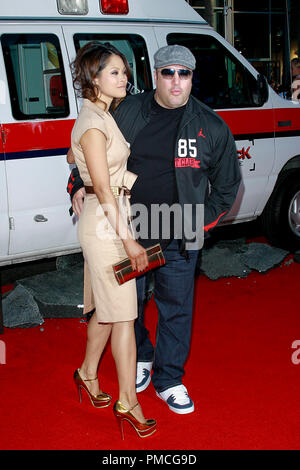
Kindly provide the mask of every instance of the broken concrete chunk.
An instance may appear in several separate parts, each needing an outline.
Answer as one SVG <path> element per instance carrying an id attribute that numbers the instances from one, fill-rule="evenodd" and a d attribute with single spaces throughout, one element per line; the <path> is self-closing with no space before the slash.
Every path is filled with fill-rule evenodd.
<path id="1" fill-rule="evenodd" d="M 8 328 L 27 328 L 42 325 L 44 321 L 40 313 L 39 308 L 32 295 L 27 289 L 20 285 L 17 285 L 14 289 L 4 296 L 2 301 L 4 326 Z"/>
<path id="2" fill-rule="evenodd" d="M 242 260 L 248 268 L 261 272 L 265 272 L 278 265 L 282 262 L 289 253 L 288 251 L 279 248 L 273 247 L 263 243 L 257 243 L 253 242 L 245 246 L 241 255 Z"/>
<path id="3" fill-rule="evenodd" d="M 25 287 L 31 293 L 39 307 L 41 315 L 45 318 L 57 318 L 64 317 L 66 318 L 81 317 L 83 312 L 82 306 L 83 302 L 83 265 L 79 264 L 71 268 L 48 272 L 34 276 L 30 278 L 22 279 L 16 282 Z"/>
<path id="4" fill-rule="evenodd" d="M 200 270 L 209 278 L 215 280 L 224 277 L 229 277 L 233 276 L 240 277 L 247 277 L 251 271 L 242 261 L 239 254 L 234 252 L 228 248 L 219 248 L 217 245 L 207 250 L 203 250 L 202 257 L 200 264 Z"/>

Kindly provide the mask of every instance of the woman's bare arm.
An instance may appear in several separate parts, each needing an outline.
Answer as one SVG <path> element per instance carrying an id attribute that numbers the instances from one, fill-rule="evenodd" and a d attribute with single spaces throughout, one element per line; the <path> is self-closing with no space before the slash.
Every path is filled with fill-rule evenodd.
<path id="1" fill-rule="evenodd" d="M 131 261 L 133 268 L 142 271 L 148 264 L 146 252 L 144 248 L 138 243 L 134 239 L 127 225 L 120 214 L 118 205 L 116 199 L 111 190 L 110 185 L 110 179 L 106 151 L 106 138 L 104 134 L 97 129 L 90 129 L 82 135 L 80 142 L 85 158 L 87 166 L 93 185 L 95 193 L 100 203 L 104 208 L 105 214 L 114 230 L 122 240 L 125 250 Z"/>

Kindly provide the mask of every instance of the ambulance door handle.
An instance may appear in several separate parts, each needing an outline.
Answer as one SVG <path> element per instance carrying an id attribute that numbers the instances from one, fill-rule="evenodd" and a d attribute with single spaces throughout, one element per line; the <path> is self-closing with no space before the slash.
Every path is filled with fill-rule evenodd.
<path id="1" fill-rule="evenodd" d="M 46 222 L 49 220 L 41 214 L 38 214 L 34 216 L 34 220 L 37 222 Z"/>
<path id="2" fill-rule="evenodd" d="M 29 100 L 27 101 L 32 102 L 38 102 L 40 100 L 39 97 L 31 97 L 27 99 Z"/>

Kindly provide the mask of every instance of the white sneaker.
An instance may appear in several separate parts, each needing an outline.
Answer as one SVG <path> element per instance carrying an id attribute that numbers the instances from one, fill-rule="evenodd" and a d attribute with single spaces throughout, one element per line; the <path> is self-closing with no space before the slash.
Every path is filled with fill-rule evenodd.
<path id="1" fill-rule="evenodd" d="M 170 388 L 165 390 L 161 392 L 156 392 L 157 396 L 166 402 L 171 410 L 176 413 L 181 414 L 186 414 L 190 413 L 194 411 L 194 404 L 188 394 L 187 390 L 185 386 L 181 384 Z"/>
<path id="2" fill-rule="evenodd" d="M 149 385 L 151 380 L 151 376 L 152 362 L 137 362 L 137 366 L 136 385 L 136 392 L 138 393 L 144 391 Z"/>

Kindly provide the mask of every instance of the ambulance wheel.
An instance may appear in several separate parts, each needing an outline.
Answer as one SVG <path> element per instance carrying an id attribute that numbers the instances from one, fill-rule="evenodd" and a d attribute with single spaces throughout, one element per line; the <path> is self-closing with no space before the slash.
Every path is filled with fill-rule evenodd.
<path id="1" fill-rule="evenodd" d="M 265 208 L 261 216 L 262 225 L 264 233 L 272 245 L 285 249 L 291 252 L 296 251 L 300 249 L 300 171 L 290 170 L 285 172 L 281 175 Z"/>

